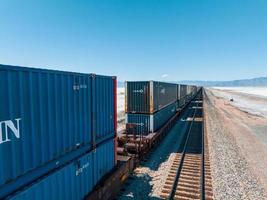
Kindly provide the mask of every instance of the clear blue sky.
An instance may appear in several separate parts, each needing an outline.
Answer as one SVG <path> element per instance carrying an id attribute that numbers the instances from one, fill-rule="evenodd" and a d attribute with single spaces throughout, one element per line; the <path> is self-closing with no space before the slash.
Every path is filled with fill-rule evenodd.
<path id="1" fill-rule="evenodd" d="M 172 0 L 153 0 L 149 1 L 143 0 L 105 0 L 64 1 L 50 0 L 41 1 L 35 0 L 1 0 L 0 7 L 0 63 L 24 66 L 38 67 L 81 72 L 92 72 L 109 75 L 117 75 L 119 80 L 140 80 L 147 79 L 170 80 L 227 80 L 267 76 L 267 0 Z"/>

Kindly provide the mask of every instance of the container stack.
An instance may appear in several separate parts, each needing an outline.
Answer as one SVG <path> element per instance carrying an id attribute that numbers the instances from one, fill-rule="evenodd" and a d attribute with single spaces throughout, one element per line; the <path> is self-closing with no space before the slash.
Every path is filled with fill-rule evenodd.
<path id="1" fill-rule="evenodd" d="M 153 81 L 135 81 L 133 82 L 126 82 L 125 85 L 125 101 L 126 123 L 126 131 L 128 134 L 147 135 L 156 131 L 160 128 L 175 114 L 177 109 L 177 105 L 178 93 L 177 84 L 168 83 Z"/>
<path id="2" fill-rule="evenodd" d="M 195 94 L 196 96 L 197 90 L 197 86 L 191 85 L 187 85 L 186 91 L 187 97 L 187 101 L 190 101 L 194 96 Z"/>
<path id="3" fill-rule="evenodd" d="M 116 77 L 102 76 L 91 74 L 84 74 L 78 73 L 0 65 L 0 153 L 1 157 L 0 168 L 0 199 L 59 199 L 82 199 L 90 192 L 100 179 L 112 170 L 116 163 L 115 143 L 116 131 Z"/>
<path id="4" fill-rule="evenodd" d="M 187 85 L 184 85 L 180 84 L 179 86 L 178 84 L 179 90 L 178 94 L 179 96 L 179 108 L 181 108 L 186 104 L 187 100 Z"/>

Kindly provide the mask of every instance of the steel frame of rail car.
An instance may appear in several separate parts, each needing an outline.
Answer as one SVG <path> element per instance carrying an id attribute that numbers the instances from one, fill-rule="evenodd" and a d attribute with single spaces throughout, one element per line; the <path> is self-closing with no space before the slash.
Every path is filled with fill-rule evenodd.
<path id="1" fill-rule="evenodd" d="M 191 121 L 189 129 L 187 133 L 186 139 L 182 153 L 181 159 L 180 160 L 179 165 L 175 178 L 174 182 L 172 186 L 171 193 L 168 198 L 169 200 L 173 200 L 175 195 L 176 189 L 177 188 L 179 179 L 182 169 L 187 148 L 188 143 L 190 136 L 192 127 L 195 120 L 196 113 L 196 109 L 194 112 L 192 121 Z M 200 196 L 201 200 L 205 200 L 205 162 L 204 158 L 205 154 L 204 147 L 204 121 L 201 122 L 203 123 L 201 132 L 202 136 L 202 142 L 201 140 L 202 145 L 201 156 L 201 168 L 200 187 L 200 191 L 201 189 Z M 196 95 L 201 94 L 202 96 L 202 105 L 203 103 L 203 89 L 199 91 L 198 91 Z M 202 109 L 202 115 L 204 115 L 203 110 L 203 106 Z M 204 120 L 204 117 L 203 118 Z"/>

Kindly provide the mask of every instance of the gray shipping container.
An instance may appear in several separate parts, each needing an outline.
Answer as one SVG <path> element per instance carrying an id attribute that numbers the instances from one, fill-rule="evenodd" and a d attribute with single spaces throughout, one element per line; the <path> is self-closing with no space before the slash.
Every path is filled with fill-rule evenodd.
<path id="1" fill-rule="evenodd" d="M 177 84 L 167 83 L 163 82 L 149 81 L 136 81 L 132 82 L 126 82 L 125 85 L 125 90 L 126 88 L 125 95 L 126 95 L 125 100 L 125 112 L 130 113 L 142 113 L 151 114 L 158 111 L 163 108 L 173 103 L 177 100 Z"/>
<path id="2" fill-rule="evenodd" d="M 187 85 L 184 85 L 180 84 L 179 87 L 179 99 L 180 99 L 186 96 L 187 94 Z"/>
<path id="3" fill-rule="evenodd" d="M 180 85 L 178 84 L 176 84 L 176 89 L 177 93 L 176 91 L 177 101 L 179 101 L 180 97 Z"/>
<path id="4" fill-rule="evenodd" d="M 193 98 L 196 93 L 196 89 L 197 87 L 193 85 L 187 85 L 187 101 L 189 101 Z"/>
<path id="5" fill-rule="evenodd" d="M 197 90 L 197 86 L 194 86 L 195 93 L 197 93 L 198 89 Z"/>
<path id="6" fill-rule="evenodd" d="M 191 95 L 193 91 L 193 86 L 191 85 L 187 85 L 187 95 Z"/>

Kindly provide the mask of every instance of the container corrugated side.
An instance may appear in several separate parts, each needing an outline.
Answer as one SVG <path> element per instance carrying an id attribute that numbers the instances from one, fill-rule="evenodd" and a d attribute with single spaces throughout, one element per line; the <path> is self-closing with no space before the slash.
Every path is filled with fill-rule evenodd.
<path id="1" fill-rule="evenodd" d="M 125 86 L 126 90 L 125 94 L 126 96 L 125 101 L 125 112 L 138 113 L 149 113 L 150 111 L 150 82 L 148 81 L 137 81 L 135 82 L 125 82 Z"/>
<path id="2" fill-rule="evenodd" d="M 84 74 L 27 68 L 0 65 L 0 97 L 1 101 L 0 108 L 0 156 L 2 161 L 0 163 L 0 189 L 5 183 L 10 182 L 17 177 L 50 161 L 84 146 L 88 146 L 88 150 L 92 144 L 91 131 L 91 84 L 90 77 Z"/>
<path id="3" fill-rule="evenodd" d="M 193 94 L 194 96 L 197 92 L 197 86 L 193 86 Z"/>
<path id="4" fill-rule="evenodd" d="M 96 150 L 89 153 L 73 161 L 67 165 L 60 169 L 55 171 L 43 178 L 38 180 L 34 183 L 20 191 L 9 197 L 6 199 L 13 200 L 26 200 L 30 199 L 47 200 L 47 199 L 52 200 L 66 199 L 71 200 L 80 200 L 85 198 L 87 194 L 91 192 L 94 187 L 99 181 L 99 180 L 113 169 L 114 165 L 114 141 L 112 139 L 100 145 Z"/>
<path id="5" fill-rule="evenodd" d="M 100 145 L 93 153 L 93 173 L 94 185 L 98 183 L 100 179 L 108 173 L 115 166 L 116 160 L 115 161 L 116 155 L 116 150 L 115 145 L 116 139 L 109 139 L 108 141 Z"/>
<path id="6" fill-rule="evenodd" d="M 150 115 L 148 114 L 141 114 L 137 113 L 135 114 L 131 113 L 127 113 L 126 116 L 126 132 L 129 134 L 146 135 L 149 133 L 150 133 L 150 124 L 151 124 L 150 120 Z"/>
<path id="7" fill-rule="evenodd" d="M 75 158 L 93 148 L 98 144 L 108 138 L 114 138 L 116 130 L 116 77 L 101 76 L 97 75 L 94 81 L 89 74 L 74 73 L 40 69 L 19 67 L 0 65 L 0 89 L 1 93 L 0 116 L 0 123 L 1 127 L 0 132 L 0 156 L 6 160 L 0 163 L 0 198 L 6 195 L 48 172 L 63 165 L 70 160 Z M 96 107 L 97 103 L 94 103 L 94 114 L 92 108 L 93 104 L 92 99 L 96 102 L 100 103 L 102 107 Z"/>
<path id="8" fill-rule="evenodd" d="M 177 92 L 176 90 L 177 101 L 179 101 L 180 97 L 180 85 L 178 84 L 176 84 L 176 88 Z"/>
<path id="9" fill-rule="evenodd" d="M 94 140 L 95 145 L 107 139 L 115 136 L 115 125 L 114 121 L 116 116 L 115 103 L 117 97 L 115 87 L 116 89 L 116 77 L 96 75 L 92 74 L 92 109 L 93 117 L 92 115 L 93 123 L 93 130 L 92 132 Z"/>
<path id="10" fill-rule="evenodd" d="M 187 95 L 190 95 L 191 94 L 193 90 L 192 91 L 193 87 L 192 85 L 187 85 Z"/>
<path id="11" fill-rule="evenodd" d="M 150 114 L 154 113 L 167 106 L 171 104 L 177 100 L 177 84 L 153 81 L 137 81 L 135 82 L 126 82 L 125 86 L 126 88 L 126 94 L 125 111 L 128 113 L 137 113 Z"/>
<path id="12" fill-rule="evenodd" d="M 127 113 L 126 116 L 126 128 L 127 133 L 131 134 L 144 135 L 148 135 L 148 134 L 156 131 L 160 128 L 176 113 L 177 108 L 177 104 L 176 102 L 162 109 L 154 114 L 137 114 Z"/>
<path id="13" fill-rule="evenodd" d="M 194 96 L 196 93 L 196 86 L 192 85 L 188 85 L 187 90 L 187 95 L 189 100 L 191 100 Z"/>
<path id="14" fill-rule="evenodd" d="M 156 131 L 164 125 L 171 117 L 175 115 L 177 110 L 177 105 L 175 101 L 174 103 L 173 103 L 157 112 L 158 113 L 154 114 L 154 119 L 153 130 L 151 130 L 151 132 L 155 132 Z"/>
<path id="15" fill-rule="evenodd" d="M 156 111 L 157 111 L 173 103 L 177 100 L 177 86 L 176 84 L 161 82 L 155 82 L 156 85 L 157 83 L 158 100 L 157 104 L 158 106 Z"/>
<path id="16" fill-rule="evenodd" d="M 185 97 L 187 94 L 187 85 L 184 85 L 180 84 L 179 87 L 180 85 L 179 89 L 180 87 L 179 95 L 179 99 Z"/>

